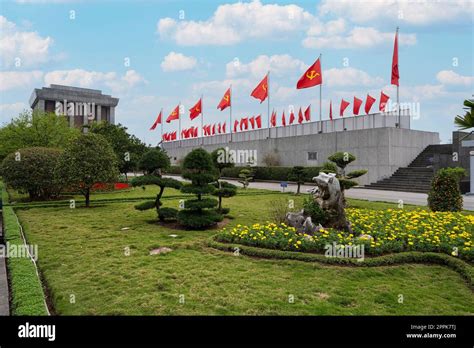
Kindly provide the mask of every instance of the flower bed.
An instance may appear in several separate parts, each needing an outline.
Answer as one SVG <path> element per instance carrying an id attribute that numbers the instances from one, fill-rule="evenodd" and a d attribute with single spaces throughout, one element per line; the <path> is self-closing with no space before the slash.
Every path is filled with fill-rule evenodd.
<path id="1" fill-rule="evenodd" d="M 232 229 L 223 229 L 217 237 L 218 241 L 282 250 L 309 252 L 323 252 L 325 245 L 333 243 L 347 245 L 364 244 L 365 252 L 370 255 L 379 255 L 389 253 L 407 251 L 440 252 L 470 260 L 474 260 L 473 234 L 474 230 L 474 216 L 448 212 L 432 212 L 421 210 L 408 211 L 391 209 L 385 210 L 355 209 L 350 208 L 345 210 L 354 232 L 350 234 L 330 229 L 322 229 L 313 236 L 297 233 L 295 228 L 280 224 L 269 223 L 246 226 L 239 225 Z M 371 235 L 364 238 L 359 235 Z"/>

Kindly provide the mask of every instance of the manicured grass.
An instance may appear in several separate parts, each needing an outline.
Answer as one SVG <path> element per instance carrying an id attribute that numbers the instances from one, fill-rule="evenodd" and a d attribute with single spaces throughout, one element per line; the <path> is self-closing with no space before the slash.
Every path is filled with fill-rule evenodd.
<path id="1" fill-rule="evenodd" d="M 221 315 L 308 315 L 397 314 L 401 315 L 474 314 L 474 297 L 467 283 L 458 273 L 444 266 L 416 264 L 378 267 L 349 267 L 326 265 L 289 260 L 277 260 L 240 256 L 208 247 L 208 240 L 219 231 L 177 231 L 156 224 L 156 211 L 135 211 L 133 202 L 116 202 L 93 207 L 72 209 L 66 207 L 21 209 L 17 212 L 27 232 L 29 242 L 39 244 L 39 264 L 50 291 L 57 314 L 195 315 L 200 314 Z M 224 200 L 224 206 L 230 207 L 233 218 L 227 227 L 270 220 L 270 213 L 278 199 L 293 199 L 298 207 L 303 197 L 289 194 L 273 194 L 243 195 Z M 178 205 L 178 198 L 165 198 L 177 194 L 169 189 L 163 202 L 165 206 L 174 207 Z M 149 250 L 163 246 L 170 247 L 173 251 L 164 255 L 149 255 Z M 138 189 L 119 193 L 117 198 L 143 193 Z M 365 205 L 361 202 L 350 200 L 351 204 Z M 289 295 L 294 295 L 294 303 L 290 303 Z M 399 295 L 403 295 L 403 303 L 398 303 Z M 153 192 L 154 187 L 147 187 L 147 193 Z M 75 303 L 70 303 L 71 295 L 75 296 Z M 369 202 L 372 208 L 377 203 Z M 177 233 L 177 238 L 169 237 Z"/>

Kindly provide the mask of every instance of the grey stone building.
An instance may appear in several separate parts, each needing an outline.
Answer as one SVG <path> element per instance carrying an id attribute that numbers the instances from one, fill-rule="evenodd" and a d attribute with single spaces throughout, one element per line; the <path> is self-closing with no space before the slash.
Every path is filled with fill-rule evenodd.
<path id="1" fill-rule="evenodd" d="M 102 94 L 102 91 L 93 89 L 82 88 L 52 84 L 48 87 L 44 87 L 40 89 L 34 89 L 29 102 L 32 109 L 48 112 L 53 112 L 57 115 L 67 117 L 70 127 L 80 127 L 88 124 L 93 121 L 105 121 L 115 124 L 115 108 L 120 100 L 109 95 Z"/>

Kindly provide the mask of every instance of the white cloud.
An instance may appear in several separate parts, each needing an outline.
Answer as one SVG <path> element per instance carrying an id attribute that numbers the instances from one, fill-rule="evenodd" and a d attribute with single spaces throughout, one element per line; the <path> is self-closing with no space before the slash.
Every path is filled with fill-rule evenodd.
<path id="1" fill-rule="evenodd" d="M 302 43 L 305 48 L 333 48 L 337 49 L 358 48 L 367 48 L 382 44 L 393 43 L 395 37 L 394 33 L 381 32 L 372 27 L 354 27 L 350 32 L 345 35 L 333 35 L 333 33 L 337 33 L 343 30 L 343 25 L 338 24 L 329 32 L 326 28 L 322 28 L 318 31 L 317 29 L 313 28 L 308 31 L 309 34 L 319 33 L 319 36 L 309 36 L 304 39 Z M 412 45 L 416 44 L 416 34 L 399 34 L 399 41 L 400 45 Z"/>
<path id="2" fill-rule="evenodd" d="M 191 56 L 186 56 L 180 53 L 170 52 L 164 59 L 161 65 L 163 71 L 168 72 L 177 71 L 190 70 L 194 68 L 197 64 L 197 59 Z"/>
<path id="3" fill-rule="evenodd" d="M 53 42 L 52 38 L 48 37 L 41 37 L 37 32 L 27 31 L 22 31 L 17 27 L 15 23 L 8 21 L 6 17 L 0 15 L 0 31 L 2 34 L 0 37 L 0 53 L 1 51 L 0 63 L 2 67 L 9 67 L 19 63 L 23 67 L 27 67 L 46 62 L 51 59 L 49 50 Z"/>
<path id="4" fill-rule="evenodd" d="M 49 72 L 45 75 L 44 81 L 46 85 L 53 84 L 58 84 L 89 88 L 91 87 L 96 88 L 99 86 L 104 86 L 109 88 L 114 92 L 123 92 L 141 83 L 146 83 L 146 80 L 138 73 L 134 70 L 128 70 L 123 76 L 119 76 L 116 72 L 105 72 L 107 73 L 92 71 L 88 71 L 81 69 L 76 69 L 72 70 L 60 70 Z"/>
<path id="5" fill-rule="evenodd" d="M 319 8 L 320 15 L 324 16 L 328 14 L 345 17 L 356 23 L 391 22 L 399 21 L 417 25 L 424 25 L 439 22 L 444 22 L 465 21 L 472 20 L 472 12 L 474 9 L 474 2 L 470 0 L 407 0 L 362 1 L 348 0 L 323 0 Z"/>
<path id="6" fill-rule="evenodd" d="M 262 4 L 259 0 L 255 0 L 251 2 L 239 2 L 232 4 L 219 5 L 212 17 L 204 21 L 179 21 L 169 18 L 160 19 L 157 25 L 157 32 L 161 38 L 174 40 L 177 44 L 189 46 L 204 45 L 231 45 L 248 39 L 274 37 L 286 33 L 290 33 L 305 28 L 314 20 L 314 16 L 297 5 Z"/>
<path id="7" fill-rule="evenodd" d="M 249 74 L 253 77 L 257 78 L 261 78 L 270 70 L 273 75 L 281 76 L 289 72 L 296 71 L 301 71 L 305 68 L 305 64 L 300 60 L 293 58 L 287 54 L 275 55 L 269 56 L 265 55 L 261 55 L 257 57 L 252 61 L 246 64 L 243 63 L 237 60 L 226 63 L 226 76 L 230 78 Z"/>
<path id="8" fill-rule="evenodd" d="M 349 67 L 341 69 L 334 68 L 327 70 L 323 70 L 323 79 L 324 83 L 331 87 L 336 86 L 370 86 L 379 85 L 383 83 L 383 79 L 380 77 L 373 77 L 364 71 Z"/>
<path id="9" fill-rule="evenodd" d="M 30 107 L 26 104 L 22 102 L 16 102 L 18 103 L 6 104 L 0 104 L 0 114 L 3 118 L 8 117 L 12 117 L 17 115 L 21 112 L 25 110 L 30 110 Z"/>
<path id="10" fill-rule="evenodd" d="M 474 84 L 474 76 L 463 76 L 451 70 L 444 70 L 439 72 L 436 76 L 437 80 L 443 84 L 448 85 L 462 85 L 469 86 Z"/>
<path id="11" fill-rule="evenodd" d="M 43 76 L 43 72 L 35 70 L 37 71 L 4 71 L 0 72 L 0 91 L 5 91 L 20 88 L 25 88 L 34 86 L 36 84 L 40 83 Z"/>

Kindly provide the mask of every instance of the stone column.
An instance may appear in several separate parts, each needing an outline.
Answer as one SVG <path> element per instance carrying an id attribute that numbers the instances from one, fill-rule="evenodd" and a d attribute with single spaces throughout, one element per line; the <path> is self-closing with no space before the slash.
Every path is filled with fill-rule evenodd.
<path id="1" fill-rule="evenodd" d="M 110 108 L 110 114 L 109 121 L 111 124 L 115 124 L 115 108 L 116 107 L 112 106 Z"/>
<path id="2" fill-rule="evenodd" d="M 97 110 L 96 113 L 96 121 L 99 122 L 101 121 L 101 105 L 96 105 Z"/>

